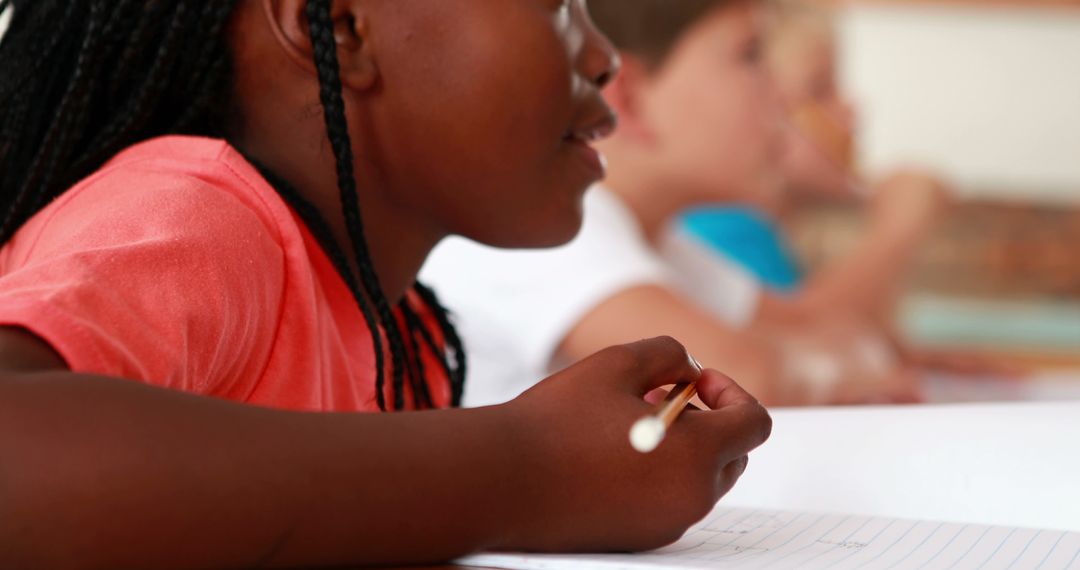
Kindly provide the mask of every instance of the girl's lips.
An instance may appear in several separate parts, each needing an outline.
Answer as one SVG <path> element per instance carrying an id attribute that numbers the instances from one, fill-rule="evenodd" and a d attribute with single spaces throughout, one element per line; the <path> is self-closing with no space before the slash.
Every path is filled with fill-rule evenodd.
<path id="1" fill-rule="evenodd" d="M 587 144 L 597 142 L 610 136 L 614 131 L 617 125 L 617 119 L 610 111 L 606 111 L 583 126 L 568 129 L 563 138 L 581 141 Z"/>
<path id="2" fill-rule="evenodd" d="M 571 138 L 566 141 L 569 148 L 587 169 L 590 173 L 593 182 L 599 181 L 606 177 L 606 173 L 607 167 L 605 158 L 601 153 L 584 140 L 576 138 Z"/>
<path id="3" fill-rule="evenodd" d="M 595 112 L 591 114 L 590 118 L 567 130 L 564 135 L 563 140 L 590 173 L 593 182 L 601 180 L 606 176 L 607 167 L 605 158 L 600 152 L 590 145 L 608 137 L 614 132 L 617 124 L 616 117 L 602 100 L 598 100 L 594 106 Z"/>

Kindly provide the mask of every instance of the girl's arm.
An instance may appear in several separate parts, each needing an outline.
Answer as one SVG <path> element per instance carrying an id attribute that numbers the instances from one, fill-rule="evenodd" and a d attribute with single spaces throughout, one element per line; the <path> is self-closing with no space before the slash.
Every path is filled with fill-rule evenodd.
<path id="1" fill-rule="evenodd" d="M 562 550 L 643 549 L 669 542 L 705 513 L 739 476 L 745 455 L 768 435 L 769 418 L 762 408 L 729 380 L 694 369 L 680 345 L 664 338 L 609 350 L 549 380 L 509 405 L 483 409 L 394 414 L 309 414 L 274 411 L 155 389 L 134 382 L 69 373 L 46 345 L 26 333 L 0 329 L 0 549 L 0 567 L 238 567 L 440 562 L 483 548 Z M 640 398 L 648 390 L 675 380 L 701 378 L 706 401 L 722 410 L 685 416 L 659 451 L 647 457 L 631 451 L 625 431 L 649 406 Z"/>

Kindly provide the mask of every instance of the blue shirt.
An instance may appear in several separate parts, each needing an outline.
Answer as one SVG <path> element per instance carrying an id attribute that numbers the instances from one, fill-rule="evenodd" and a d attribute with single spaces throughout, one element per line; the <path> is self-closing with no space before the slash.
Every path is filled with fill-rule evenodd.
<path id="1" fill-rule="evenodd" d="M 787 292 L 795 290 L 802 284 L 803 274 L 779 227 L 772 221 L 756 210 L 747 207 L 713 206 L 693 209 L 683 214 L 678 223 L 685 231 L 717 253 L 739 264 L 756 277 L 766 286 L 778 291 Z"/>

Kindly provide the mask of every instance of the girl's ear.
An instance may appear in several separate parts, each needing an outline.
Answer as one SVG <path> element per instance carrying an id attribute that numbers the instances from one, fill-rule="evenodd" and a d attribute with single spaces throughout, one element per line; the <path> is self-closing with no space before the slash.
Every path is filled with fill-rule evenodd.
<path id="1" fill-rule="evenodd" d="M 623 137 L 633 139 L 646 144 L 654 140 L 653 130 L 643 104 L 647 90 L 651 82 L 652 70 L 638 57 L 622 53 L 622 66 L 620 71 L 605 89 L 604 94 L 606 100 L 619 117 L 618 133 Z"/>
<path id="2" fill-rule="evenodd" d="M 333 0 L 331 14 L 333 26 L 333 33 L 337 46 L 341 80 L 344 88 L 359 91 L 369 90 L 377 81 L 379 74 L 372 48 L 372 42 L 368 41 L 369 28 L 361 0 Z M 306 14 L 308 0 L 261 0 L 269 24 L 282 47 L 293 61 L 312 74 L 316 73 L 309 21 Z"/>

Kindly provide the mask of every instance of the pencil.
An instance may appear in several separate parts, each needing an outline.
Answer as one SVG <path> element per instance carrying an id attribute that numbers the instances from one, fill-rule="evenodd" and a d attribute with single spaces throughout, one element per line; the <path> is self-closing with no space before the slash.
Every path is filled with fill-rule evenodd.
<path id="1" fill-rule="evenodd" d="M 631 429 L 629 435 L 631 444 L 634 449 L 642 453 L 649 453 L 655 450 L 663 440 L 668 430 L 697 393 L 697 383 L 683 383 L 675 386 L 667 397 L 657 408 L 655 412 L 638 420 Z"/>

